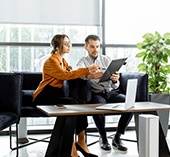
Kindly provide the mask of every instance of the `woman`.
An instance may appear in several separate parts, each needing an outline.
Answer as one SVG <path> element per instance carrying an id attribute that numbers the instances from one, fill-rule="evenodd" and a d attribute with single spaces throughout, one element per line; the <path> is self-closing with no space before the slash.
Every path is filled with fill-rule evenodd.
<path id="1" fill-rule="evenodd" d="M 70 52 L 71 44 L 68 36 L 63 34 L 59 36 L 59 34 L 54 36 L 51 42 L 53 49 L 51 53 L 51 55 L 45 62 L 43 68 L 43 78 L 33 95 L 33 100 L 36 105 L 39 104 L 54 104 L 58 101 L 57 97 L 62 97 L 64 96 L 63 89 L 62 90 L 64 80 L 69 80 L 79 78 L 85 76 L 86 76 L 91 72 L 93 72 L 100 68 L 97 64 L 84 68 L 80 68 L 76 70 L 72 70 L 72 67 L 68 65 L 68 64 L 64 58 L 64 54 Z M 85 135 L 85 129 L 86 129 L 88 125 L 87 120 L 87 116 L 79 116 L 76 126 L 76 133 L 78 136 L 78 141 L 75 146 L 74 142 L 72 148 L 71 156 L 76 157 L 78 157 L 77 150 L 81 151 L 82 154 L 86 157 L 97 157 L 96 155 L 89 153 L 89 151 L 84 137 Z"/>

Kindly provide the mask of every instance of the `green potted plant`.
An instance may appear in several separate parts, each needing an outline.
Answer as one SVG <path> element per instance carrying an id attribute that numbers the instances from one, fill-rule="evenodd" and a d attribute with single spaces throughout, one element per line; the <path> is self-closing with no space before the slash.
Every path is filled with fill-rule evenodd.
<path id="1" fill-rule="evenodd" d="M 142 58 L 142 64 L 141 62 L 138 66 L 138 70 L 141 71 L 145 72 L 148 74 L 149 78 L 149 83 L 148 85 L 150 94 L 151 93 L 169 93 L 170 91 L 170 87 L 167 85 L 170 83 L 169 80 L 170 68 L 170 64 L 168 64 L 168 59 L 170 56 L 170 46 L 169 48 L 170 42 L 170 33 L 166 33 L 162 36 L 157 32 L 155 32 L 155 34 L 150 33 L 146 33 L 143 37 L 144 39 L 142 42 L 138 43 L 137 42 L 137 47 L 140 51 L 141 50 L 136 56 L 138 58 Z"/>
<path id="2" fill-rule="evenodd" d="M 147 73 L 149 78 L 148 83 L 149 97 L 150 101 L 162 103 L 170 104 L 170 95 L 169 97 L 170 89 L 170 78 L 169 80 L 170 74 L 170 67 L 169 60 L 168 60 L 170 56 L 170 33 L 166 33 L 162 36 L 156 31 L 154 34 L 150 33 L 146 33 L 143 37 L 143 41 L 138 43 L 137 44 L 137 48 L 141 51 L 135 55 L 137 56 L 135 57 L 143 59 L 142 60 L 142 62 L 138 65 L 138 69 L 139 71 Z M 164 131 L 165 135 L 167 135 L 168 123 L 167 125 L 169 118 L 169 111 L 162 111 L 158 113 L 159 117 L 165 121 L 161 122 L 164 123 Z"/>

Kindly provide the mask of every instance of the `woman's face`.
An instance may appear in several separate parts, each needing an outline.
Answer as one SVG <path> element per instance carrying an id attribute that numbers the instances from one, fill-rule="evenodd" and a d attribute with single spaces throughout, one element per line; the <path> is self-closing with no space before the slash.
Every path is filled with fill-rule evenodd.
<path id="1" fill-rule="evenodd" d="M 70 52 L 71 46 L 70 40 L 66 37 L 65 37 L 63 41 L 63 49 L 64 53 L 69 53 Z"/>

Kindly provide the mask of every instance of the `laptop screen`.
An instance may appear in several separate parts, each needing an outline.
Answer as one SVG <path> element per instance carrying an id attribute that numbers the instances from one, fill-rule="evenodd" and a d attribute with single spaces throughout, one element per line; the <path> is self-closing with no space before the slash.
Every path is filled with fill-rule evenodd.
<path id="1" fill-rule="evenodd" d="M 136 95 L 137 85 L 137 81 L 139 80 L 135 79 L 128 79 L 126 93 L 125 108 L 126 110 L 134 106 L 135 104 Z"/>

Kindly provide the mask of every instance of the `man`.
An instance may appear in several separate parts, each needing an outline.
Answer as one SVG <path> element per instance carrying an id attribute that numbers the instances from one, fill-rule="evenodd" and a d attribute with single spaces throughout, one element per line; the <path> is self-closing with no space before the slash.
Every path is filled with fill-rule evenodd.
<path id="1" fill-rule="evenodd" d="M 121 102 L 125 102 L 125 95 L 118 92 L 117 88 L 119 87 L 119 80 L 120 76 L 118 72 L 115 72 L 115 73 L 111 75 L 110 80 L 106 82 L 98 83 L 99 77 L 100 79 L 103 74 L 102 69 L 106 69 L 111 61 L 112 60 L 108 57 L 104 55 L 99 54 L 100 46 L 100 39 L 98 36 L 94 35 L 90 35 L 85 39 L 85 43 L 84 47 L 87 51 L 88 52 L 88 56 L 82 58 L 78 61 L 77 66 L 80 67 L 84 67 L 89 66 L 95 63 L 99 65 L 101 67 L 98 72 L 95 72 L 88 75 L 84 78 L 82 79 L 90 79 L 91 81 L 92 93 L 92 98 L 90 102 L 91 103 L 110 103 Z M 120 138 L 121 134 L 125 134 L 124 133 L 131 119 L 133 114 L 131 113 L 125 113 L 123 114 L 122 114 L 118 124 L 117 131 L 115 135 L 112 140 L 112 144 L 113 148 L 123 152 L 127 152 L 127 147 L 125 147 Z M 93 115 L 93 118 L 98 130 L 100 135 L 99 142 L 101 148 L 108 151 L 111 150 L 111 146 L 108 142 L 105 127 L 105 117 L 102 113 L 98 115 Z"/>

